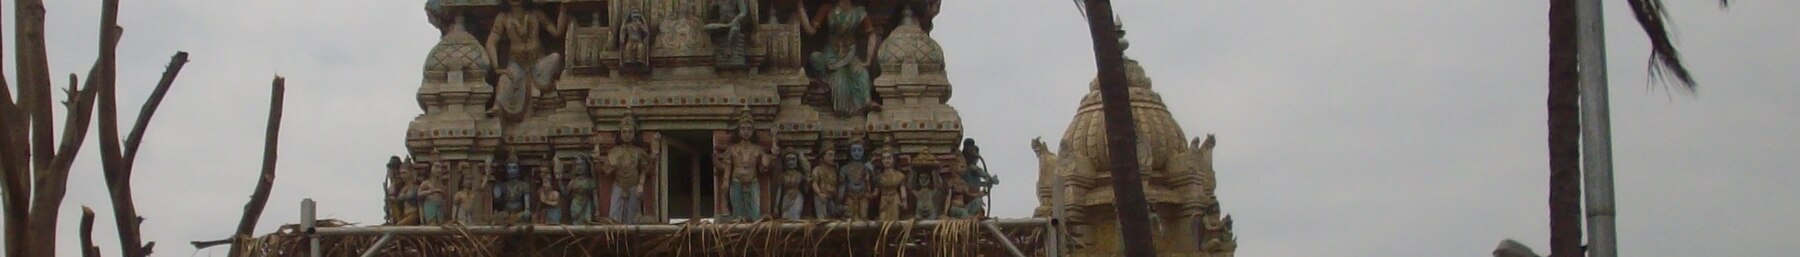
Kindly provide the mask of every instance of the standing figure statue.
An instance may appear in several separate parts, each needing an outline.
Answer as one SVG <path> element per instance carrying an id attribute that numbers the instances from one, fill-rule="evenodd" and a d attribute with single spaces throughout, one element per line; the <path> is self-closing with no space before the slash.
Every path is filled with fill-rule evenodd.
<path id="1" fill-rule="evenodd" d="M 515 120 L 529 110 L 528 100 L 546 92 L 553 92 L 552 80 L 561 69 L 562 59 L 559 54 L 546 52 L 544 43 L 559 41 L 544 40 L 539 33 L 547 33 L 559 39 L 569 27 L 569 16 L 565 9 L 559 8 L 557 18 L 553 21 L 541 10 L 529 5 L 528 0 L 507 0 L 507 9 L 496 15 L 486 42 L 487 55 L 498 76 L 495 105 L 488 111 Z M 506 46 L 505 51 L 508 55 L 504 62 L 498 56 L 503 42 Z"/>
<path id="2" fill-rule="evenodd" d="M 568 192 L 570 219 L 569 223 L 581 225 L 590 224 L 594 221 L 595 210 L 597 206 L 595 202 L 595 194 L 599 185 L 593 176 L 590 162 L 585 158 L 578 158 L 573 171 L 574 176 L 565 188 Z"/>
<path id="3" fill-rule="evenodd" d="M 537 174 L 541 174 L 537 190 L 538 195 L 541 219 L 538 221 L 542 224 L 562 224 L 562 213 L 560 191 L 557 189 L 556 180 L 548 168 L 543 167 L 539 167 Z"/>
<path id="4" fill-rule="evenodd" d="M 621 52 L 621 69 L 629 71 L 643 72 L 650 71 L 651 43 L 657 29 L 647 21 L 639 10 L 632 9 L 629 15 L 618 28 L 617 37 Z"/>
<path id="5" fill-rule="evenodd" d="M 996 177 L 987 172 L 986 165 L 979 152 L 979 148 L 973 139 L 964 139 L 962 149 L 963 161 L 965 161 L 967 170 L 962 174 L 962 178 L 970 190 L 966 193 L 970 195 L 968 202 L 968 208 L 970 212 L 976 215 L 985 215 L 985 205 L 982 198 L 989 195 L 993 186 L 999 183 Z"/>
<path id="6" fill-rule="evenodd" d="M 831 141 L 827 140 L 820 144 L 817 159 L 818 164 L 813 167 L 809 179 L 809 184 L 812 191 L 815 219 L 831 219 L 837 217 L 840 209 L 835 198 L 839 180 L 838 176 L 838 169 L 835 159 L 835 146 Z"/>
<path id="7" fill-rule="evenodd" d="M 506 179 L 501 186 L 494 188 L 494 195 L 502 209 L 500 217 L 503 222 L 510 224 L 529 221 L 531 216 L 531 211 L 528 205 L 531 203 L 532 192 L 530 183 L 523 178 L 522 167 L 515 161 L 509 161 L 505 166 Z"/>
<path id="8" fill-rule="evenodd" d="M 602 171 L 612 182 L 611 196 L 608 217 L 616 222 L 627 224 L 635 224 L 642 214 L 642 198 L 644 191 L 644 176 L 655 171 L 655 161 L 650 153 L 644 148 L 637 145 L 638 128 L 636 120 L 631 111 L 627 110 L 621 120 L 620 130 L 617 135 L 618 144 L 613 146 L 607 153 Z"/>
<path id="9" fill-rule="evenodd" d="M 430 173 L 423 178 L 418 190 L 418 193 L 421 199 L 421 219 L 423 224 L 430 225 L 440 225 L 447 221 L 449 212 L 448 204 L 449 198 L 446 188 L 444 179 L 448 177 L 447 172 L 449 165 L 441 161 L 432 164 Z"/>
<path id="10" fill-rule="evenodd" d="M 704 28 L 716 35 L 723 34 L 715 43 L 715 52 L 716 67 L 723 68 L 740 68 L 746 65 L 745 57 L 747 38 L 746 31 L 753 22 L 749 14 L 748 0 L 722 0 L 716 1 L 717 13 L 716 23 L 706 24 Z"/>
<path id="11" fill-rule="evenodd" d="M 783 171 L 780 177 L 780 196 L 777 197 L 779 207 L 781 211 L 781 218 L 789 220 L 799 220 L 804 210 L 804 196 L 802 192 L 806 184 L 805 182 L 806 174 L 804 170 L 808 168 L 803 162 L 803 160 L 798 152 L 788 152 L 783 155 Z"/>
<path id="12" fill-rule="evenodd" d="M 936 219 L 942 214 L 939 206 L 943 204 L 944 200 L 939 193 L 937 180 L 940 178 L 939 173 L 944 167 L 938 164 L 936 156 L 925 150 L 914 157 L 912 163 L 915 172 L 912 176 L 912 187 L 911 192 L 914 202 L 914 218 L 923 220 Z"/>
<path id="13" fill-rule="evenodd" d="M 798 8 L 800 16 L 806 22 L 799 22 L 805 34 L 810 35 L 821 33 L 827 34 L 829 43 L 819 51 L 810 54 L 810 67 L 821 75 L 824 83 L 829 85 L 833 110 L 840 116 L 854 115 L 871 108 L 880 108 L 872 100 L 872 83 L 868 69 L 879 40 L 876 30 L 868 18 L 868 12 L 861 6 L 856 5 L 852 0 L 838 0 L 835 4 L 819 9 L 816 16 L 808 16 L 804 1 L 794 1 Z M 866 51 L 857 47 L 858 41 L 866 39 Z"/>
<path id="14" fill-rule="evenodd" d="M 484 178 L 472 171 L 476 170 L 468 163 L 466 162 L 459 165 L 459 172 L 462 186 L 460 190 L 456 191 L 454 198 L 455 204 L 455 212 L 453 215 L 458 223 L 464 225 L 475 225 L 481 223 L 482 200 L 480 196 L 483 188 Z"/>
<path id="15" fill-rule="evenodd" d="M 867 219 L 869 184 L 869 174 L 874 171 L 874 167 L 870 164 L 865 152 L 865 147 L 861 141 L 850 144 L 849 151 L 849 161 L 840 168 L 839 175 L 842 180 L 839 199 L 843 199 L 843 211 L 850 220 L 860 220 Z"/>
<path id="16" fill-rule="evenodd" d="M 900 171 L 901 167 L 896 160 L 896 153 L 892 148 L 879 153 L 879 167 L 882 171 L 874 180 L 879 197 L 879 205 L 878 220 L 885 221 L 896 221 L 900 219 L 901 209 L 904 202 L 904 189 L 906 184 L 906 175 Z"/>
<path id="17" fill-rule="evenodd" d="M 389 225 L 400 225 L 401 221 L 406 217 L 407 209 L 406 207 L 408 202 L 402 197 L 405 191 L 410 188 L 402 168 L 403 163 L 398 156 L 391 156 L 387 164 L 386 180 L 384 184 L 384 203 L 385 223 Z"/>
<path id="18" fill-rule="evenodd" d="M 728 184 L 729 209 L 733 218 L 748 221 L 761 219 L 761 210 L 760 205 L 761 199 L 759 175 L 767 172 L 774 156 L 762 146 L 754 142 L 754 121 L 749 108 L 747 107 L 741 110 L 736 129 L 735 142 L 728 146 L 720 157 L 718 167 L 725 169 L 725 180 Z"/>

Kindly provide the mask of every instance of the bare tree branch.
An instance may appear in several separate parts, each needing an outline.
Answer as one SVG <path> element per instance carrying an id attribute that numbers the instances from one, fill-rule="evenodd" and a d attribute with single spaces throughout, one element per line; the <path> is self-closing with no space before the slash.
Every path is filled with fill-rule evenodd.
<path id="1" fill-rule="evenodd" d="M 124 149 L 124 163 L 127 168 L 132 167 L 147 126 L 174 81 L 188 60 L 188 52 L 177 52 L 173 57 L 151 95 L 141 108 L 133 128 L 126 138 Z"/>
<path id="2" fill-rule="evenodd" d="M 284 78 L 276 76 L 272 83 L 271 105 L 265 137 L 265 145 L 262 171 L 256 187 L 249 202 L 244 207 L 244 212 L 236 231 L 232 237 L 236 242 L 250 238 L 267 202 L 276 174 L 277 149 L 285 86 Z M 234 243 L 229 256 L 243 256 L 246 250 L 245 244 L 239 243 Z"/>
<path id="3" fill-rule="evenodd" d="M 83 206 L 79 232 L 80 236 L 82 251 L 84 257 L 100 257 L 99 247 L 95 246 L 92 237 L 92 232 L 95 215 L 92 209 L 86 206 Z"/>

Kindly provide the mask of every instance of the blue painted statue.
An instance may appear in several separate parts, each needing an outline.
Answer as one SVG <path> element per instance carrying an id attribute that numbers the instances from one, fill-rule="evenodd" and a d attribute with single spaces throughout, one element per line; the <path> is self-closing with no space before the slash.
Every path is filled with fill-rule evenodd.
<path id="1" fill-rule="evenodd" d="M 523 179 L 520 165 L 515 162 L 508 162 L 505 167 L 506 175 L 506 181 L 500 186 L 494 188 L 494 198 L 503 209 L 500 216 L 504 222 L 515 223 L 529 221 L 531 216 L 531 210 L 527 207 L 531 200 L 532 191 L 530 183 Z"/>
<path id="2" fill-rule="evenodd" d="M 849 161 L 840 167 L 839 176 L 842 180 L 839 199 L 843 199 L 843 212 L 852 220 L 863 220 L 868 218 L 869 198 L 870 189 L 869 182 L 869 176 L 875 169 L 870 163 L 862 142 L 851 143 L 849 150 Z"/>
<path id="3" fill-rule="evenodd" d="M 962 178 L 968 187 L 973 190 L 970 191 L 967 206 L 968 211 L 975 214 L 985 214 L 985 204 L 980 198 L 987 196 L 993 186 L 999 183 L 996 177 L 987 172 L 986 166 L 973 139 L 967 139 L 963 140 L 962 153 L 967 171 L 962 173 Z"/>

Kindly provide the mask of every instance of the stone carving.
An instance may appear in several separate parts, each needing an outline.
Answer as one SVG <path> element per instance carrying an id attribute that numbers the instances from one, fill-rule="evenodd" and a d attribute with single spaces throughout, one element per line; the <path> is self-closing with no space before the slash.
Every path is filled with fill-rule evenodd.
<path id="1" fill-rule="evenodd" d="M 611 201 L 608 217 L 617 222 L 629 224 L 635 224 L 642 214 L 642 201 L 645 183 L 644 177 L 655 172 L 655 158 L 644 148 L 637 145 L 638 127 L 636 117 L 628 110 L 621 119 L 620 131 L 618 133 L 618 144 L 613 146 L 606 157 L 606 172 L 613 184 Z"/>
<path id="2" fill-rule="evenodd" d="M 732 69 L 746 67 L 747 31 L 754 22 L 750 16 L 750 7 L 747 0 L 717 0 L 716 5 L 718 15 L 713 23 L 704 25 L 706 29 L 715 35 L 715 66 L 724 69 Z"/>
<path id="3" fill-rule="evenodd" d="M 480 197 L 484 189 L 483 185 L 485 178 L 471 171 L 475 170 L 467 161 L 459 164 L 458 172 L 461 180 L 461 187 L 455 192 L 454 201 L 456 206 L 454 216 L 458 224 L 466 225 L 475 225 L 481 222 L 482 199 Z"/>
<path id="4" fill-rule="evenodd" d="M 878 220 L 887 221 L 899 220 L 903 203 L 906 180 L 906 175 L 900 171 L 901 167 L 896 160 L 896 151 L 891 147 L 885 147 L 879 154 L 879 168 L 883 171 L 873 180 L 879 196 Z"/>
<path id="5" fill-rule="evenodd" d="M 822 75 L 819 79 L 829 86 L 832 108 L 840 116 L 854 115 L 871 108 L 880 108 L 872 100 L 872 82 L 868 70 L 869 64 L 867 56 L 876 52 L 874 48 L 880 45 L 878 36 L 864 8 L 850 0 L 839 0 L 834 4 L 821 8 L 815 16 L 808 16 L 806 8 L 803 4 L 797 4 L 801 19 L 809 22 L 799 22 L 806 35 L 825 33 L 829 41 L 828 45 L 810 55 L 811 68 Z M 857 45 L 865 37 L 867 41 L 867 50 L 857 49 Z"/>
<path id="6" fill-rule="evenodd" d="M 448 163 L 436 162 L 431 164 L 431 170 L 428 175 L 422 177 L 418 192 L 421 199 L 420 209 L 421 223 L 428 225 L 440 225 L 447 221 L 449 213 L 449 198 L 444 180 L 448 178 Z"/>
<path id="7" fill-rule="evenodd" d="M 813 167 L 809 178 L 812 194 L 816 219 L 829 219 L 839 217 L 841 209 L 838 202 L 837 194 L 839 181 L 835 150 L 836 146 L 830 140 L 824 140 L 820 145 L 817 165 Z"/>
<path id="8" fill-rule="evenodd" d="M 495 72 L 499 75 L 498 90 L 495 103 L 490 113 L 516 120 L 529 110 L 529 100 L 547 92 L 553 92 L 553 80 L 562 67 L 560 54 L 546 52 L 544 44 L 547 40 L 540 37 L 540 33 L 547 33 L 554 37 L 561 37 L 569 25 L 569 17 L 565 10 L 559 8 L 556 20 L 552 21 L 543 11 L 527 4 L 528 0 L 507 0 L 507 10 L 495 16 L 486 45 L 489 57 L 498 57 L 501 45 L 505 42 L 507 57 L 504 63 L 493 63 L 492 67 L 501 68 Z M 503 58 L 488 58 L 498 62 Z"/>
<path id="9" fill-rule="evenodd" d="M 752 140 L 754 133 L 754 121 L 749 108 L 745 108 L 740 111 L 733 143 L 726 148 L 724 153 L 720 154 L 717 167 L 724 169 L 730 208 L 732 218 L 742 220 L 757 220 L 761 218 L 761 184 L 758 177 L 768 171 L 770 165 L 773 161 L 773 155 L 766 149 Z"/>
<path id="10" fill-rule="evenodd" d="M 978 147 L 973 139 L 964 139 L 961 153 L 967 170 L 960 175 L 966 186 L 964 195 L 968 196 L 968 211 L 978 216 L 985 216 L 985 204 L 982 198 L 988 196 L 993 186 L 1000 183 L 996 177 L 987 172 L 985 161 L 981 156 Z"/>
<path id="11" fill-rule="evenodd" d="M 537 186 L 539 213 L 538 224 L 562 224 L 562 219 L 561 196 L 557 186 L 556 180 L 548 168 L 543 167 L 539 167 L 536 174 L 541 174 Z"/>
<path id="12" fill-rule="evenodd" d="M 946 188 L 952 183 L 969 184 L 958 176 L 947 176 L 951 166 L 968 166 L 949 157 L 962 141 L 961 115 L 948 104 L 951 86 L 944 70 L 944 50 L 925 32 L 938 0 L 774 0 L 665 1 L 661 0 L 432 0 L 425 4 L 426 20 L 442 33 L 425 59 L 415 100 L 423 113 L 411 118 L 404 143 L 410 155 L 420 156 L 417 167 L 407 167 L 404 156 L 387 189 L 389 223 L 424 224 L 421 204 L 432 195 L 419 193 L 426 177 L 440 182 L 443 202 L 438 223 L 511 224 L 545 221 L 552 201 L 562 224 L 590 224 L 623 212 L 617 220 L 628 223 L 660 222 L 658 210 L 695 200 L 682 192 L 692 176 L 661 173 L 661 146 L 704 151 L 680 156 L 714 156 L 718 170 L 709 172 L 713 196 L 695 196 L 721 218 L 796 217 L 805 217 L 876 219 L 883 200 L 877 186 L 883 172 L 896 168 L 906 178 L 900 185 L 900 218 L 944 216 L 952 196 L 966 192 Z M 895 167 L 874 168 L 876 149 L 891 134 L 900 144 Z M 620 114 L 630 109 L 642 124 L 630 139 L 616 139 Z M 782 146 L 814 147 L 825 138 L 836 142 L 833 148 L 798 152 L 800 165 L 788 165 Z M 937 175 L 906 163 L 923 149 L 937 155 Z M 738 133 L 737 114 L 743 106 L 755 114 L 753 136 Z M 642 150 L 628 163 L 610 160 L 619 144 Z M 670 208 L 669 219 L 706 218 L 683 208 Z M 847 144 L 855 140 L 869 140 L 857 156 L 846 159 Z M 634 182 L 610 195 L 620 174 L 637 176 Z M 739 215 L 730 215 L 732 183 L 737 183 Z M 428 163 L 448 163 L 449 174 L 433 174 Z M 707 143 L 692 131 L 714 131 L 717 136 Z M 573 159 L 570 151 L 596 149 L 596 154 Z M 731 147 L 744 157 L 742 162 L 724 158 Z M 681 135 L 649 141 L 651 135 Z M 857 176 L 846 178 L 846 169 L 854 169 Z"/>
<path id="13" fill-rule="evenodd" d="M 385 202 L 386 223 L 392 225 L 407 225 L 408 218 L 412 217 L 411 222 L 416 222 L 416 207 L 411 200 L 409 194 L 417 194 L 408 191 L 416 190 L 410 178 L 408 169 L 398 156 L 391 156 L 387 165 L 387 182 L 384 187 L 386 193 Z"/>
<path id="14" fill-rule="evenodd" d="M 1036 186 L 1036 192 L 1038 199 L 1041 203 L 1051 203 L 1055 185 L 1055 176 L 1059 175 L 1057 171 L 1059 161 L 1059 157 L 1050 151 L 1041 138 L 1033 138 L 1031 142 L 1031 147 L 1039 160 L 1039 165 L 1038 176 Z M 1040 205 L 1034 211 L 1034 217 L 1046 217 L 1051 216 L 1051 209 L 1050 205 Z M 1068 148 L 1065 144 L 1064 148 Z"/>
<path id="15" fill-rule="evenodd" d="M 505 167 L 506 178 L 500 187 L 494 188 L 494 195 L 502 205 L 500 217 L 504 223 L 513 224 L 529 221 L 532 213 L 529 207 L 533 193 L 530 183 L 523 178 L 522 167 L 515 161 L 509 161 Z"/>
<path id="16" fill-rule="evenodd" d="M 627 18 L 618 26 L 618 42 L 620 49 L 621 70 L 647 73 L 650 69 L 650 63 L 652 43 L 656 32 L 656 27 L 649 23 L 639 10 L 633 9 Z"/>
<path id="17" fill-rule="evenodd" d="M 914 213 L 913 218 L 922 220 L 937 219 L 943 210 L 939 207 L 945 202 L 940 193 L 939 186 L 940 173 L 945 168 L 936 161 L 937 157 L 927 149 L 916 155 L 911 163 L 913 170 L 911 195 L 915 202 L 913 206 Z"/>
<path id="18" fill-rule="evenodd" d="M 867 219 L 868 199 L 870 191 L 869 176 L 875 169 L 869 162 L 863 142 L 853 142 L 849 147 L 849 160 L 840 169 L 839 176 L 842 180 L 839 198 L 842 199 L 845 216 L 852 220 L 860 220 Z"/>
<path id="19" fill-rule="evenodd" d="M 781 189 L 777 198 L 777 207 L 781 212 L 781 219 L 796 220 L 800 219 L 804 210 L 804 197 L 801 189 L 806 185 L 805 180 L 806 175 L 804 171 L 808 167 L 799 153 L 790 151 L 784 154 L 782 158 L 783 171 L 780 176 L 779 185 Z"/>
<path id="20" fill-rule="evenodd" d="M 952 196 L 948 206 L 950 206 L 947 212 L 947 217 L 955 219 L 968 218 L 975 217 L 975 215 L 968 207 L 966 195 L 957 194 Z"/>
<path id="21" fill-rule="evenodd" d="M 593 175 L 592 165 L 587 158 L 578 158 L 573 169 L 573 177 L 565 188 L 568 193 L 569 220 L 571 224 L 591 224 L 595 219 L 595 212 L 597 207 L 595 195 L 598 189 L 598 184 Z"/>

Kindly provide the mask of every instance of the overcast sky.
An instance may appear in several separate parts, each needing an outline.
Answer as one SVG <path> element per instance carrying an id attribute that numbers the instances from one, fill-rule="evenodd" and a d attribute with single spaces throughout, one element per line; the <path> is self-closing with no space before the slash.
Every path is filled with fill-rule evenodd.
<path id="1" fill-rule="evenodd" d="M 1120 1 L 1115 3 L 1129 30 L 1132 57 L 1141 61 L 1188 136 L 1218 133 L 1219 195 L 1225 210 L 1235 216 L 1241 256 L 1486 256 L 1499 239 L 1515 238 L 1542 251 L 1547 244 L 1545 113 L 1546 1 L 1282 0 Z M 224 249 L 196 252 L 185 242 L 224 238 L 233 229 L 257 177 L 271 75 L 288 77 L 278 180 L 257 233 L 268 233 L 281 224 L 297 222 L 300 199 L 318 199 L 320 217 L 378 224 L 383 166 L 388 156 L 403 153 L 403 129 L 419 111 L 414 98 L 424 57 L 437 38 L 416 0 L 215 1 L 211 0 L 124 1 L 120 19 L 126 30 L 119 52 L 121 119 L 131 120 L 173 52 L 190 51 L 193 56 L 151 126 L 133 181 L 146 239 L 158 242 L 159 256 L 223 256 Z M 1800 250 L 1800 203 L 1786 197 L 1800 196 L 1800 135 L 1800 51 L 1793 48 L 1800 39 L 1800 1 L 1743 1 L 1724 11 L 1712 1 L 1667 0 L 1679 33 L 1679 47 L 1702 85 L 1697 96 L 1672 93 L 1646 83 L 1647 44 L 1622 1 L 1607 1 L 1621 253 L 1630 256 L 1791 256 Z M 1031 137 L 1060 138 L 1094 71 L 1089 37 L 1073 5 L 1067 0 L 946 1 L 933 35 L 944 48 L 967 136 L 980 139 L 1000 179 L 996 215 L 1020 218 L 1031 214 L 1035 163 L 1027 144 Z M 56 86 L 71 72 L 86 72 L 95 57 L 98 1 L 47 1 L 49 53 Z M 116 255 L 118 245 L 92 138 L 71 175 L 58 237 L 62 255 L 76 255 L 78 208 L 87 204 L 101 214 L 95 237 L 108 255 Z"/>

